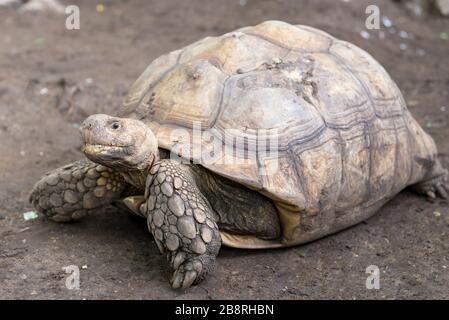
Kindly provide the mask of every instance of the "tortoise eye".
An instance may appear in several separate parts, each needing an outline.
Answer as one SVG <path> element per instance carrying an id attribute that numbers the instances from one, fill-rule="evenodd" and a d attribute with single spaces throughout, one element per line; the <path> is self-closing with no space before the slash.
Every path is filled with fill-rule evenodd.
<path id="1" fill-rule="evenodd" d="M 114 130 L 116 130 L 120 128 L 120 123 L 118 122 L 114 122 L 111 124 L 111 128 Z"/>

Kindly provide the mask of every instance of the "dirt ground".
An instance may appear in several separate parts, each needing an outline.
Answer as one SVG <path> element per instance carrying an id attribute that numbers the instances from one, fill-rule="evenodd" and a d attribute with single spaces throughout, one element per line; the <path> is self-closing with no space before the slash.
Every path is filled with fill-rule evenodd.
<path id="1" fill-rule="evenodd" d="M 105 11 L 96 12 L 97 1 L 72 1 L 81 7 L 81 30 L 65 30 L 65 16 L 42 13 L 21 14 L 12 9 L 0 9 L 0 299 L 182 299 L 412 299 L 449 298 L 449 205 L 441 201 L 431 203 L 409 191 L 404 191 L 367 221 L 345 231 L 309 244 L 289 249 L 252 251 L 222 248 L 215 272 L 199 285 L 183 292 L 170 289 L 165 258 L 160 255 L 144 221 L 109 207 L 76 224 L 55 224 L 41 217 L 25 222 L 23 213 L 32 209 L 26 198 L 30 189 L 44 172 L 81 158 L 78 125 L 87 115 L 100 112 L 114 113 L 132 83 L 150 62 L 159 55 L 181 47 L 208 35 L 218 35 L 246 25 L 253 25 L 270 18 L 314 26 L 355 44 L 371 53 L 387 70 L 400 87 L 413 114 L 419 122 L 436 140 L 444 164 L 449 168 L 449 39 L 449 20 L 435 16 L 414 17 L 400 4 L 390 1 L 374 1 L 394 25 L 394 29 L 386 27 L 361 35 L 366 17 L 365 9 L 372 1 L 299 0 L 258 1 L 220 1 L 140 0 L 104 1 Z M 66 274 L 61 268 L 75 264 L 81 268 L 80 290 L 69 290 L 64 286 Z M 380 290 L 367 290 L 365 284 L 369 264 L 380 267 Z"/>

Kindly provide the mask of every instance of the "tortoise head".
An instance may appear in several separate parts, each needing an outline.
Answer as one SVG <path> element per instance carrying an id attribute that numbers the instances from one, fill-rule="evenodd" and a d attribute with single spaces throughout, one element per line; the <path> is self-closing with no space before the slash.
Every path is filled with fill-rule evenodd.
<path id="1" fill-rule="evenodd" d="M 152 165 L 152 164 L 158 157 L 158 145 L 156 137 L 147 125 L 140 121 L 134 119 L 114 117 L 102 114 L 97 114 L 88 117 L 83 123 L 81 127 L 81 132 L 84 144 L 83 151 L 88 158 L 95 162 L 117 170 L 131 170 L 135 169 L 140 170 Z"/>

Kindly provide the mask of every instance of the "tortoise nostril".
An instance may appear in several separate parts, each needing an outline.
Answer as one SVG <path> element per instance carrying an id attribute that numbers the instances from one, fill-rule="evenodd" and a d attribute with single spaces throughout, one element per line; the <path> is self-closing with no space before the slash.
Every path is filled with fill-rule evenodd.
<path id="1" fill-rule="evenodd" d="M 81 129 L 84 130 L 92 130 L 94 126 L 93 122 L 88 120 L 85 120 L 82 124 Z"/>

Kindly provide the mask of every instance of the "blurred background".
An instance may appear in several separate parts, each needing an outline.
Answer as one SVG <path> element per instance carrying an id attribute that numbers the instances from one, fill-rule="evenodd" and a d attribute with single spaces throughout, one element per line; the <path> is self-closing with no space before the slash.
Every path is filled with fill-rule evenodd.
<path id="1" fill-rule="evenodd" d="M 319 28 L 338 38 L 354 43 L 368 52 L 383 65 L 399 86 L 412 113 L 437 142 L 442 162 L 449 168 L 449 129 L 447 125 L 449 108 L 449 0 L 372 1 L 348 0 L 115 0 L 107 1 L 0 0 L 0 298 L 132 299 L 185 298 L 212 299 L 221 298 L 278 299 L 345 298 L 350 299 L 449 298 L 449 206 L 442 202 L 429 203 L 407 191 L 403 192 L 371 219 L 351 229 L 301 247 L 279 250 L 249 251 L 224 248 L 220 254 L 216 271 L 203 283 L 187 291 L 172 291 L 168 285 L 165 258 L 160 256 L 144 222 L 109 207 L 79 223 L 59 226 L 40 217 L 35 219 L 23 214 L 33 209 L 26 200 L 29 190 L 43 173 L 82 157 L 78 130 L 80 122 L 88 115 L 100 112 L 114 114 L 133 82 L 151 61 L 160 55 L 182 47 L 206 36 L 219 35 L 241 27 L 275 19 Z M 81 290 L 68 290 L 64 284 L 66 275 L 61 268 L 74 264 L 81 268 Z M 380 290 L 367 290 L 365 269 L 370 265 L 378 265 L 381 271 Z M 72 3 L 80 8 L 80 30 L 67 30 L 65 8 Z M 379 8 L 380 28 L 373 30 L 366 28 L 366 7 L 373 4 Z"/>

